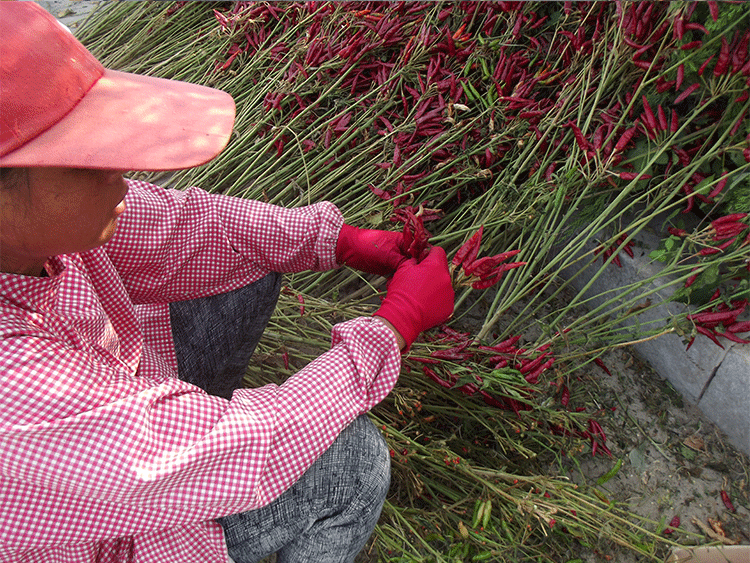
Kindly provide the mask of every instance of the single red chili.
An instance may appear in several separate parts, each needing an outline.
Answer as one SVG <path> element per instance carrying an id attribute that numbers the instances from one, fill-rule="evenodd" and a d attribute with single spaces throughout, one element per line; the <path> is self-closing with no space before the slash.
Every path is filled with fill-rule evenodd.
<path id="1" fill-rule="evenodd" d="M 717 337 L 718 335 L 713 331 L 709 329 L 705 328 L 701 326 L 696 326 L 697 332 L 704 335 L 708 337 L 717 345 L 724 350 L 724 346 L 718 341 Z"/>
<path id="2" fill-rule="evenodd" d="M 739 337 L 738 337 L 732 332 L 728 330 L 721 334 L 721 336 L 722 336 L 733 342 L 737 343 L 746 344 L 750 343 L 750 340 L 743 339 Z"/>
<path id="3" fill-rule="evenodd" d="M 510 352 L 521 337 L 520 335 L 509 338 L 496 345 L 492 346 L 479 346 L 480 349 L 499 353 L 504 352 Z"/>
<path id="4" fill-rule="evenodd" d="M 645 95 L 643 95 L 642 98 L 646 123 L 652 130 L 656 130 L 657 124 L 656 119 L 652 110 Z"/>
<path id="5" fill-rule="evenodd" d="M 452 384 L 444 380 L 433 370 L 424 365 L 423 364 L 422 369 L 424 374 L 430 379 L 436 383 L 440 386 L 447 389 L 452 389 Z"/>
<path id="6" fill-rule="evenodd" d="M 740 71 L 747 60 L 748 48 L 748 44 L 750 41 L 750 29 L 743 34 L 735 48 L 730 49 L 732 52 L 732 73 L 736 73 Z"/>
<path id="7" fill-rule="evenodd" d="M 679 48 L 682 50 L 688 50 L 696 48 L 698 48 L 702 45 L 702 41 L 698 40 L 694 41 L 692 41 L 684 44 Z"/>
<path id="8" fill-rule="evenodd" d="M 657 114 L 659 127 L 661 131 L 667 131 L 669 126 L 667 120 L 665 112 L 662 106 L 658 104 L 657 110 Z"/>
<path id="9" fill-rule="evenodd" d="M 667 535 L 672 534 L 674 531 L 673 527 L 674 528 L 678 528 L 681 522 L 680 517 L 678 516 L 674 516 L 670 522 L 668 527 L 664 529 L 663 533 Z"/>
<path id="10" fill-rule="evenodd" d="M 432 357 L 446 360 L 463 361 L 469 359 L 475 354 L 463 350 L 471 343 L 468 342 L 463 345 L 449 349 L 443 350 L 435 350 L 429 355 Z"/>
<path id="11" fill-rule="evenodd" d="M 620 179 L 629 181 L 638 178 L 642 180 L 651 178 L 652 176 L 648 174 L 641 174 L 633 172 L 620 172 L 619 175 Z"/>
<path id="12" fill-rule="evenodd" d="M 635 134 L 637 130 L 637 126 L 626 130 L 615 145 L 614 150 L 616 152 L 624 150 L 624 149 L 631 140 Z"/>
<path id="13" fill-rule="evenodd" d="M 562 388 L 561 403 L 563 407 L 567 407 L 569 403 L 570 397 L 570 392 L 567 386 L 563 385 Z"/>
<path id="14" fill-rule="evenodd" d="M 673 35 L 674 38 L 680 41 L 683 39 L 684 33 L 684 19 L 680 16 L 675 17 Z"/>
<path id="15" fill-rule="evenodd" d="M 749 215 L 748 213 L 738 212 L 739 213 L 734 213 L 724 216 L 718 218 L 711 222 L 711 225 L 715 228 L 720 225 L 727 223 L 732 223 L 738 221 L 740 221 Z"/>
<path id="16" fill-rule="evenodd" d="M 608 375 L 612 375 L 610 371 L 606 366 L 603 361 L 599 358 L 595 358 L 594 360 L 595 364 L 605 371 Z"/>
<path id="17" fill-rule="evenodd" d="M 726 329 L 728 332 L 735 333 L 750 332 L 750 321 L 738 321 L 728 326 Z"/>
<path id="18" fill-rule="evenodd" d="M 694 83 L 683 91 L 673 102 L 673 104 L 678 104 L 684 100 L 694 92 L 701 87 L 699 83 Z"/>
<path id="19" fill-rule="evenodd" d="M 678 229 L 670 226 L 667 230 L 668 230 L 669 234 L 680 237 L 687 236 L 689 233 L 683 229 Z"/>
<path id="20" fill-rule="evenodd" d="M 707 60 L 703 62 L 699 68 L 698 73 L 699 76 L 702 76 L 704 72 L 707 67 L 711 62 L 713 59 L 715 55 L 711 55 Z"/>
<path id="21" fill-rule="evenodd" d="M 735 513 L 736 509 L 731 500 L 728 494 L 725 490 L 721 490 L 720 494 L 723 502 L 726 507 L 730 512 Z"/>
<path id="22" fill-rule="evenodd" d="M 712 323 L 716 323 L 717 324 L 724 321 L 734 321 L 742 311 L 738 311 L 708 312 L 702 312 L 700 313 L 687 315 L 687 318 L 691 321 L 705 325 Z"/>
<path id="23" fill-rule="evenodd" d="M 730 58 L 729 43 L 724 35 L 721 39 L 721 46 L 719 54 L 716 65 L 714 68 L 713 73 L 714 77 L 717 77 L 725 73 L 728 68 L 730 62 Z"/>

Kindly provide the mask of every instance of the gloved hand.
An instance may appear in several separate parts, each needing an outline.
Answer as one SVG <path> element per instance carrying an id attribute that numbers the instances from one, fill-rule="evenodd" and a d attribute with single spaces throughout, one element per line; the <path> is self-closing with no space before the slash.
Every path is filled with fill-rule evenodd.
<path id="1" fill-rule="evenodd" d="M 452 315 L 454 308 L 454 293 L 448 268 L 446 254 L 442 247 L 431 247 L 428 255 L 418 264 L 415 259 L 409 259 L 401 264 L 388 284 L 386 297 L 374 315 L 381 317 L 389 322 L 404 339 L 407 351 L 421 332 L 445 322 Z"/>
<path id="2" fill-rule="evenodd" d="M 404 253 L 403 246 L 403 236 L 401 232 L 395 232 L 379 230 L 363 229 L 344 224 L 341 229 L 336 248 L 336 256 L 337 262 L 367 273 L 389 276 L 395 272 L 399 264 L 408 258 Z"/>

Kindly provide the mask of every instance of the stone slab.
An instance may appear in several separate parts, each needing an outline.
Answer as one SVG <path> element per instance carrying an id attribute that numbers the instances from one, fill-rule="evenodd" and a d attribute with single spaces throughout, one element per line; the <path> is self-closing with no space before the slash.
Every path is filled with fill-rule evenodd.
<path id="1" fill-rule="evenodd" d="M 699 407 L 704 414 L 724 432 L 731 443 L 750 456 L 750 345 L 726 343 L 724 350 L 706 338 L 698 336 L 689 350 L 683 338 L 673 333 L 634 344 L 631 348 L 661 376 L 668 380 L 685 399 Z M 562 278 L 568 280 L 578 292 L 588 286 L 584 293 L 589 309 L 598 307 L 609 301 L 619 290 L 641 280 L 643 284 L 639 291 L 651 292 L 649 298 L 654 307 L 639 314 L 637 319 L 623 322 L 624 329 L 665 326 L 664 319 L 684 311 L 684 305 L 667 301 L 673 292 L 665 277 L 658 278 L 662 269 L 661 263 L 652 261 L 648 255 L 651 250 L 658 248 L 660 237 L 645 228 L 634 237 L 636 244 L 633 257 L 620 253 L 621 268 L 612 263 L 594 279 L 601 265 L 601 261 L 584 269 L 572 265 L 561 272 Z M 597 243 L 591 242 L 581 252 L 591 252 Z"/>
<path id="2" fill-rule="evenodd" d="M 731 442 L 739 449 L 750 454 L 750 345 L 735 345 L 730 348 L 698 403 L 699 408 L 726 433 Z"/>

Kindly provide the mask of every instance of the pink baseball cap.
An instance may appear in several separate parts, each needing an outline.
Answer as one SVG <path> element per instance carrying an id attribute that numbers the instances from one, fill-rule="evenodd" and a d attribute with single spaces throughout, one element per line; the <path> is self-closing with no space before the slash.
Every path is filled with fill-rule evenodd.
<path id="1" fill-rule="evenodd" d="M 34 167 L 39 166 L 151 171 L 183 169 L 200 165 L 213 159 L 227 144 L 234 124 L 235 106 L 232 96 L 219 90 L 189 83 L 162 79 L 106 69 L 66 28 L 35 2 L 0 2 L 0 20 L 2 24 L 2 42 L 0 46 L 0 167 Z"/>

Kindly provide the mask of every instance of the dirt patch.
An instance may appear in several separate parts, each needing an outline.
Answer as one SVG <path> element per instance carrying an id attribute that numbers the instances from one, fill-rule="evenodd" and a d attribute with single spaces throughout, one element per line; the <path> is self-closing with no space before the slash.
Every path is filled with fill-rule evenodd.
<path id="1" fill-rule="evenodd" d="M 628 350 L 606 353 L 602 360 L 612 374 L 593 374 L 592 383 L 596 385 L 595 394 L 603 409 L 610 411 L 603 424 L 607 432 L 614 459 L 592 458 L 580 460 L 580 467 L 570 467 L 571 478 L 585 480 L 591 484 L 611 470 L 616 460 L 623 460 L 618 473 L 599 487 L 612 500 L 626 504 L 632 512 L 667 527 L 674 517 L 679 517 L 681 527 L 670 535 L 676 542 L 694 544 L 699 538 L 688 533 L 704 535 L 713 531 L 717 536 L 709 539 L 737 543 L 750 543 L 750 500 L 748 487 L 750 463 L 696 407 L 688 403 L 663 379 Z M 619 553 L 615 561 L 637 561 L 633 554 Z M 728 495 L 736 512 L 729 510 L 722 498 L 722 490 Z M 588 561 L 606 560 L 593 554 Z"/>

